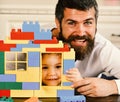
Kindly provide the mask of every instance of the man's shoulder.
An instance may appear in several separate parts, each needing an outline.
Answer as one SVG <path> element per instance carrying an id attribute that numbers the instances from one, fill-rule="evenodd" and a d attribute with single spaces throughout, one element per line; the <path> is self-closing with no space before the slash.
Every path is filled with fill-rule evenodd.
<path id="1" fill-rule="evenodd" d="M 96 33 L 95 37 L 95 41 L 98 42 L 111 42 L 101 34 L 100 33 Z"/>
<path id="2" fill-rule="evenodd" d="M 100 33 L 96 33 L 95 38 L 95 45 L 100 45 L 111 44 L 111 41 L 106 38 L 101 34 Z"/>

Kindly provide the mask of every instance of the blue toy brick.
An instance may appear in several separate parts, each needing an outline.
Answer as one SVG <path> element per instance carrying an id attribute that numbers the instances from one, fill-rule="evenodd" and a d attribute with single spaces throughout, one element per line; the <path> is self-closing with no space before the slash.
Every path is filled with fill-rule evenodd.
<path id="1" fill-rule="evenodd" d="M 40 26 L 38 21 L 34 22 L 31 21 L 29 22 L 24 21 L 22 25 L 22 31 L 25 32 L 30 32 L 39 33 L 40 31 Z"/>
<path id="2" fill-rule="evenodd" d="M 74 67 L 75 61 L 76 60 L 74 60 L 70 59 L 72 60 L 64 60 L 63 63 L 63 68 L 64 66 L 63 73 L 65 74 L 67 70 Z"/>
<path id="3" fill-rule="evenodd" d="M 79 96 L 64 96 L 60 97 L 60 102 L 86 102 L 86 100 L 85 96 L 81 95 L 77 95 Z"/>
<path id="4" fill-rule="evenodd" d="M 62 85 L 65 86 L 71 86 L 72 84 L 72 82 L 63 82 Z"/>
<path id="5" fill-rule="evenodd" d="M 40 65 L 40 52 L 28 52 L 28 66 L 31 67 L 39 67 Z"/>
<path id="6" fill-rule="evenodd" d="M 74 90 L 57 90 L 57 97 L 68 96 L 74 96 Z"/>
<path id="7" fill-rule="evenodd" d="M 16 82 L 16 75 L 12 74 L 0 74 L 0 82 Z"/>
<path id="8" fill-rule="evenodd" d="M 22 89 L 25 90 L 40 90 L 40 83 L 38 82 L 23 82 L 22 85 Z"/>
<path id="9" fill-rule="evenodd" d="M 35 34 L 35 39 L 44 40 L 52 40 L 52 35 L 50 30 L 45 31 L 43 28 L 39 34 Z"/>
<path id="10" fill-rule="evenodd" d="M 42 30 L 40 29 L 40 25 L 39 22 L 36 21 L 34 24 L 33 22 L 30 21 L 30 22 L 23 22 L 22 29 L 23 32 L 34 32 L 34 38 L 35 40 L 51 40 L 52 39 L 52 34 L 51 34 L 51 31 L 49 30 L 46 31 L 43 29 Z M 41 30 L 41 31 L 40 31 Z"/>

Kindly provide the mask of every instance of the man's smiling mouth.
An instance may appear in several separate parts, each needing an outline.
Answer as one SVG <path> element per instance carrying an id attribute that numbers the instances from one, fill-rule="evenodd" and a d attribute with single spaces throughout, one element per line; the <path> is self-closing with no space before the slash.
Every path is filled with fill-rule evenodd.
<path id="1" fill-rule="evenodd" d="M 87 40 L 85 39 L 76 39 L 71 42 L 71 43 L 74 47 L 74 45 L 77 46 L 86 46 Z"/>

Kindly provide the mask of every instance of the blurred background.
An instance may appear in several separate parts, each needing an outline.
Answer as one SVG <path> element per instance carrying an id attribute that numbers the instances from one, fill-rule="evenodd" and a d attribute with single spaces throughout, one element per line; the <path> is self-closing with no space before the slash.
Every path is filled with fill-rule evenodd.
<path id="1" fill-rule="evenodd" d="M 57 0 L 0 0 L 0 39 L 2 40 L 11 34 L 10 33 L 11 29 L 14 28 L 16 29 L 21 28 L 23 21 L 39 21 L 41 29 L 51 29 L 56 26 L 55 25 L 54 21 L 55 17 L 54 15 L 55 7 Z M 99 11 L 98 27 L 98 31 L 104 36 L 108 39 L 110 39 L 116 46 L 120 48 L 120 0 L 97 0 L 99 7 L 100 13 Z"/>

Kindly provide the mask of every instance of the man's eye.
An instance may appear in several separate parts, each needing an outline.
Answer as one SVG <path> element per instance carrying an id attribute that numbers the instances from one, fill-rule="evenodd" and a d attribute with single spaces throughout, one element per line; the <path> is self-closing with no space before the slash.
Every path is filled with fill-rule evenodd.
<path id="1" fill-rule="evenodd" d="M 83 24 L 90 25 L 93 23 L 91 21 L 87 21 Z"/>
<path id="2" fill-rule="evenodd" d="M 71 25 L 75 25 L 75 22 L 71 21 L 69 21 L 68 24 Z"/>
<path id="3" fill-rule="evenodd" d="M 56 66 L 57 69 L 61 68 L 61 66 Z"/>
<path id="4" fill-rule="evenodd" d="M 42 67 L 42 69 L 49 69 L 47 68 L 49 67 L 46 66 Z"/>

